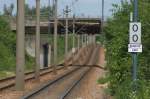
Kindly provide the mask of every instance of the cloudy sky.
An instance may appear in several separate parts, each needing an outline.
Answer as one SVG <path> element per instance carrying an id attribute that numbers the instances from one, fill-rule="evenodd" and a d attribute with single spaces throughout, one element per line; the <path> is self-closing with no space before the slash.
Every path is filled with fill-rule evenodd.
<path id="1" fill-rule="evenodd" d="M 59 14 L 62 13 L 62 9 L 64 9 L 66 5 L 69 5 L 71 9 L 75 9 L 71 12 L 75 12 L 79 17 L 81 14 L 85 16 L 96 17 L 101 16 L 101 0 L 78 0 L 78 2 L 74 3 L 73 2 L 76 0 L 58 0 L 58 4 L 59 8 L 58 7 L 59 11 Z M 112 7 L 112 5 L 111 7 L 112 3 L 116 3 L 119 4 L 121 0 L 104 0 L 105 2 L 105 16 L 111 16 L 111 14 L 110 10 Z M 15 6 L 15 8 L 14 13 L 16 10 L 16 0 L 0 0 L 1 1 L 0 6 L 0 11 L 2 14 L 4 4 L 10 5 L 12 2 Z M 30 5 L 31 7 L 34 6 L 35 6 L 35 1 L 37 0 L 26 0 L 26 3 Z M 47 6 L 48 4 L 48 0 L 41 0 L 41 6 Z M 73 4 L 74 7 L 72 7 L 72 3 Z"/>

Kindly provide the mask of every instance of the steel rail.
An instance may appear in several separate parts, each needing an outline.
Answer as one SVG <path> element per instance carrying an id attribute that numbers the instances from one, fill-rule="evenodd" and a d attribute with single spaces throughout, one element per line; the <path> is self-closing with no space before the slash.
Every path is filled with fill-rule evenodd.
<path id="1" fill-rule="evenodd" d="M 40 70 L 40 76 L 42 76 L 52 72 L 52 70 L 48 70 L 48 69 L 52 69 L 52 65 L 51 67 L 45 68 Z M 26 77 L 34 74 L 34 71 L 30 71 L 30 72 L 25 73 L 25 77 L 26 75 L 25 80 L 26 82 L 30 80 L 34 79 L 34 76 L 28 77 L 28 78 Z M 10 76 L 12 77 L 3 78 L 5 79 L 0 79 L 0 84 L 4 83 L 5 82 L 11 81 L 11 80 L 15 80 L 16 76 Z M 14 81 L 12 83 L 4 85 L 5 86 L 0 86 L 0 90 L 4 90 L 12 87 L 16 84 L 15 83 Z M 61 63 L 57 65 L 58 67 L 63 66 L 64 63 Z M 56 69 L 59 70 L 65 67 L 61 67 L 61 68 Z M 41 72 L 46 71 L 46 70 L 48 71 L 43 73 Z M 71 61 L 69 60 L 71 59 L 67 60 L 67 61 Z M 77 61 L 77 60 L 76 59 L 76 61 Z"/>
<path id="2" fill-rule="evenodd" d="M 69 75 L 78 70 L 80 70 L 81 67 L 77 68 L 79 67 L 75 68 L 74 70 L 70 71 L 59 77 L 54 79 L 54 80 L 48 82 L 43 85 L 42 85 L 36 89 L 29 93 L 23 96 L 22 99 L 27 99 L 32 98 L 32 97 L 37 95 L 42 91 L 46 89 L 48 87 L 52 85 L 58 81 L 59 81 Z M 86 61 L 85 59 L 85 63 L 86 63 L 90 60 L 88 58 Z M 91 52 L 88 56 L 92 54 Z M 77 59 L 76 62 L 78 61 Z"/>
<path id="3" fill-rule="evenodd" d="M 15 79 L 16 76 L 15 75 L 13 76 L 8 77 L 1 79 L 0 78 L 0 82 L 3 82 L 8 80 Z M 31 72 L 26 72 L 25 75 L 29 75 L 34 73 L 34 71 L 29 71 Z M 52 67 L 47 67 L 49 68 L 44 68 L 39 71 L 43 71 L 47 69 L 50 69 Z M 59 64 L 59 66 L 60 66 L 60 65 Z"/>
<path id="4" fill-rule="evenodd" d="M 89 64 L 90 62 L 90 64 L 86 66 L 85 64 L 86 67 L 90 66 L 90 68 L 85 72 L 84 73 L 78 80 L 74 82 L 74 84 L 62 95 L 61 99 L 65 99 L 71 92 L 80 82 L 92 68 L 91 65 L 92 67 L 91 63 L 94 64 L 92 63 L 96 63 L 97 60 L 94 59 L 93 55 L 96 55 L 96 53 L 98 50 L 98 48 L 96 49 L 95 50 L 92 56 L 91 55 L 92 59 L 91 57 L 92 61 L 90 60 Z M 84 66 L 79 65 L 82 67 Z M 93 61 L 94 61 L 95 62 L 93 62 Z M 103 68 L 102 67 L 102 69 L 103 69 Z"/>
<path id="5" fill-rule="evenodd" d="M 52 72 L 52 66 L 51 67 L 47 67 L 42 69 L 40 69 L 40 76 L 43 76 L 45 75 Z M 4 83 L 4 82 L 8 82 L 8 81 L 15 80 L 16 76 L 14 75 L 14 76 L 7 77 L 2 79 L 0 79 L 0 84 Z M 15 85 L 15 82 L 9 84 L 8 85 L 0 86 L 0 90 L 4 90 L 14 86 Z M 33 75 L 35 73 L 34 71 L 26 72 L 25 75 L 27 77 L 27 76 Z M 34 79 L 34 76 L 32 76 L 28 78 L 25 78 L 25 81 L 28 81 Z M 63 66 L 64 63 L 61 63 L 56 66 L 59 66 L 60 67 L 60 66 Z M 57 68 L 57 70 L 63 69 L 65 67 Z M 47 72 L 44 72 L 44 71 L 47 71 Z M 70 60 L 67 60 L 70 61 Z M 42 72 L 43 72 L 43 73 Z"/>
<path id="6" fill-rule="evenodd" d="M 24 96 L 20 99 L 29 99 L 40 94 L 42 91 L 46 90 L 46 89 L 59 81 L 72 74 L 75 72 L 76 72 L 82 68 L 83 67 L 78 67 L 76 68 L 71 71 L 69 71 L 63 75 L 60 76 L 54 79 L 53 80 L 46 83 L 35 89 L 27 94 L 23 95 Z M 86 70 L 80 75 L 78 80 L 74 82 L 72 86 L 68 89 L 67 90 L 64 94 L 62 97 L 61 95 L 62 99 L 63 99 L 63 96 L 64 98 L 67 94 L 68 93 L 69 93 L 71 89 L 73 89 L 74 86 L 78 84 L 76 83 L 79 83 L 83 77 L 87 74 L 90 69 L 89 67 L 87 70 Z M 91 58 L 89 58 L 85 60 L 85 63 L 88 63 L 90 59 Z M 92 55 L 94 53 L 90 52 L 90 54 L 88 56 Z"/>
<path id="7" fill-rule="evenodd" d="M 63 75 L 59 77 L 54 79 L 55 80 L 50 81 L 47 83 L 39 87 L 26 95 L 23 96 L 22 99 L 27 99 L 31 98 L 39 93 L 44 90 L 48 87 L 52 85 L 58 81 L 73 73 L 80 69 L 81 68 L 77 68 L 73 70 L 68 72 Z"/>
<path id="8" fill-rule="evenodd" d="M 90 70 L 90 68 L 84 72 L 79 78 L 79 79 L 72 84 L 72 86 L 70 86 L 68 90 L 64 93 L 60 99 L 65 99 L 66 96 L 70 94 L 68 93 L 72 93 L 71 92 L 75 87 L 76 86 L 80 83 L 80 82 L 86 75 Z"/>
<path id="9" fill-rule="evenodd" d="M 9 85 L 5 85 L 1 87 L 0 86 L 0 90 L 5 90 L 9 88 L 14 87 L 15 83 L 14 81 L 13 83 L 7 84 Z M 43 69 L 40 71 L 43 72 L 43 73 L 40 73 L 40 76 L 43 76 L 48 74 L 52 72 L 51 68 L 49 68 L 50 70 L 46 72 L 44 72 L 42 71 L 46 70 L 45 71 L 48 69 Z M 2 79 L 0 82 L 0 83 L 9 81 L 10 80 L 14 80 L 16 78 L 14 77 L 8 77 L 10 78 Z M 25 82 L 26 82 L 35 78 L 34 75 L 28 78 L 25 78 Z M 30 72 L 25 75 L 27 76 L 32 75 L 34 72 Z M 56 70 L 60 70 L 64 68 L 65 67 L 60 67 L 62 68 L 59 68 Z"/>

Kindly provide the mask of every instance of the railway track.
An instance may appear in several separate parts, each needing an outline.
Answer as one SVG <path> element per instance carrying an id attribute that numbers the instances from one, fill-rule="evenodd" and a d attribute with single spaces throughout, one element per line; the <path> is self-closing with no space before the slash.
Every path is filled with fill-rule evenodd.
<path id="1" fill-rule="evenodd" d="M 10 76 L 12 77 L 3 78 L 5 79 L 0 79 L 0 91 L 5 90 L 9 88 L 12 88 L 15 84 L 15 80 L 16 76 Z M 29 72 L 25 73 L 25 80 L 26 82 L 31 80 L 34 79 L 34 71 Z M 40 76 L 43 76 L 52 72 L 52 67 L 48 67 L 48 68 L 41 69 L 40 72 Z M 63 69 L 62 65 L 63 67 L 63 63 L 60 64 L 56 66 L 58 66 L 57 70 Z M 71 58 L 70 58 L 66 61 L 71 62 Z M 77 54 L 77 51 L 76 52 Z"/>
<path id="2" fill-rule="evenodd" d="M 64 93 L 61 97 L 61 99 L 65 99 L 67 96 L 67 94 L 68 96 L 71 92 L 80 82 L 86 75 L 90 70 L 90 69 L 86 70 L 78 79 L 78 80 L 73 83 L 71 87 L 70 85 L 70 89 L 69 87 L 68 90 L 65 92 Z"/>
<path id="3" fill-rule="evenodd" d="M 80 82 L 80 81 L 86 74 L 89 70 L 89 68 L 77 68 L 73 70 L 68 72 L 61 76 L 57 78 L 52 81 L 50 81 L 46 84 L 40 87 L 35 90 L 34 90 L 28 94 L 23 96 L 22 99 L 45 99 L 47 97 L 48 97 L 48 96 L 52 98 L 50 99 L 64 99 L 67 94 L 69 94 L 70 90 L 78 83 Z M 43 98 L 41 97 L 45 97 L 45 98 Z M 51 93 L 48 93 L 49 92 Z"/>
<path id="4" fill-rule="evenodd" d="M 75 82 L 73 86 L 71 86 L 71 88 L 67 91 L 65 93 L 60 99 L 77 99 L 76 95 L 73 93 L 76 92 L 78 93 L 76 94 L 80 94 L 77 92 L 79 89 L 79 93 L 80 91 L 82 88 L 82 86 L 80 89 L 80 85 L 81 86 L 85 83 L 82 82 L 83 79 L 87 77 L 87 76 L 93 68 L 94 66 L 93 67 L 89 67 L 89 71 L 88 69 L 87 72 L 85 72 L 81 78 Z M 91 55 L 91 60 L 88 61 L 90 62 L 86 65 L 92 66 L 93 64 L 97 64 L 98 60 L 98 55 L 96 55 L 99 50 L 98 48 L 96 49 L 95 50 L 92 56 Z"/>
<path id="5" fill-rule="evenodd" d="M 15 76 L 11 76 L 13 77 L 3 78 L 5 79 L 0 79 L 0 90 L 5 90 L 9 88 L 14 87 L 15 83 Z M 52 72 L 52 67 L 48 67 L 50 68 L 45 68 L 40 70 L 40 76 L 43 76 Z M 25 73 L 25 80 L 26 82 L 30 80 L 34 79 L 34 72 L 32 71 L 33 72 L 29 72 Z M 64 67 L 61 67 L 57 68 L 57 70 L 59 70 L 63 68 Z"/>
<path id="6" fill-rule="evenodd" d="M 78 85 L 79 82 L 80 84 L 80 82 L 86 75 L 91 69 L 91 67 L 83 67 L 85 68 L 80 67 L 76 67 L 74 70 L 70 71 L 69 71 L 63 75 L 60 76 L 56 78 L 51 81 L 47 82 L 46 84 L 42 85 L 38 88 L 24 95 L 23 96 L 21 99 L 65 99 L 71 92 L 74 88 L 74 87 Z M 93 60 L 94 62 L 96 61 L 94 57 L 96 55 L 97 49 L 95 49 L 94 52 L 88 55 L 89 57 L 86 61 L 86 63 L 91 64 L 93 64 Z M 91 56 L 93 57 L 90 57 Z"/>

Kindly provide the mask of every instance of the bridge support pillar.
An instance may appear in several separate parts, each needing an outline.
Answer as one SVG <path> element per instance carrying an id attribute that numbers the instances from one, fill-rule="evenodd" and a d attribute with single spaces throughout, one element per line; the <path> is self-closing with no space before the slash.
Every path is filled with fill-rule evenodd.
<path id="1" fill-rule="evenodd" d="M 52 54 L 51 49 L 51 45 L 49 45 L 48 50 L 49 50 L 48 53 L 48 66 L 51 66 L 51 52 Z"/>
<path id="2" fill-rule="evenodd" d="M 84 34 L 81 34 L 81 40 L 82 42 L 81 43 L 83 48 L 84 44 Z"/>
<path id="3" fill-rule="evenodd" d="M 48 63 L 49 61 L 48 56 L 49 58 L 49 51 L 48 53 L 49 49 L 48 43 L 47 43 L 43 45 L 43 56 L 44 68 L 48 67 Z"/>

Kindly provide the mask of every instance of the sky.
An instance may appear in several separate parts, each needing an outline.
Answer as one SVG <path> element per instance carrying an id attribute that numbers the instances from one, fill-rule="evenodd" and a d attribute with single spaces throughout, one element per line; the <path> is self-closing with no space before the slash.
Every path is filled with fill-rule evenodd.
<path id="1" fill-rule="evenodd" d="M 89 16 L 87 17 L 100 17 L 101 15 L 101 1 L 103 0 L 78 0 L 77 2 L 73 3 L 73 2 L 77 0 L 58 0 L 58 11 L 60 12 L 57 12 L 61 15 L 66 5 L 69 5 L 70 9 L 72 9 L 72 13 L 76 13 L 77 17 L 78 16 L 84 15 L 85 17 Z M 121 0 L 104 0 L 105 2 L 105 7 L 104 11 L 105 13 L 105 17 L 111 16 L 112 13 L 111 13 L 110 9 L 112 9 L 112 5 L 113 3 L 117 4 L 121 4 L 120 3 Z M 2 13 L 4 5 L 5 3 L 8 7 L 12 2 L 15 6 L 15 8 L 14 12 L 16 11 L 16 7 L 17 5 L 16 0 L 0 0 L 1 4 L 0 2 L 0 13 Z M 35 6 L 35 1 L 37 0 L 25 0 L 26 3 L 30 5 L 30 7 Z M 48 5 L 48 1 L 50 0 L 41 0 L 41 8 L 42 6 L 46 6 Z"/>

